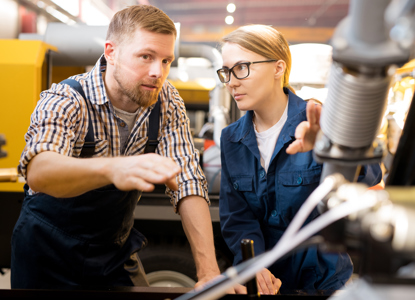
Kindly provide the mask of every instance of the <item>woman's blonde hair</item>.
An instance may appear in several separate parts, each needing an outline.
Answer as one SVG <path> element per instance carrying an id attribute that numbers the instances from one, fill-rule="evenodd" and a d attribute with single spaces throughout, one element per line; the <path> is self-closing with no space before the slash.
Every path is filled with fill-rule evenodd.
<path id="1" fill-rule="evenodd" d="M 282 34 L 277 30 L 271 26 L 255 24 L 256 25 L 248 25 L 240 27 L 222 38 L 222 45 L 228 42 L 237 44 L 242 47 L 248 50 L 263 56 L 268 59 L 284 60 L 286 67 L 282 84 L 283 86 L 288 88 L 294 92 L 293 88 L 289 86 L 289 79 L 291 67 L 291 55 L 288 43 Z"/>
<path id="2" fill-rule="evenodd" d="M 150 5 L 134 5 L 117 12 L 113 17 L 109 25 L 106 38 L 107 40 L 111 40 L 118 43 L 122 43 L 123 41 L 133 37 L 134 34 L 137 29 L 144 29 L 150 32 L 165 34 L 171 34 L 177 36 L 176 28 L 174 23 L 162 10 Z"/>

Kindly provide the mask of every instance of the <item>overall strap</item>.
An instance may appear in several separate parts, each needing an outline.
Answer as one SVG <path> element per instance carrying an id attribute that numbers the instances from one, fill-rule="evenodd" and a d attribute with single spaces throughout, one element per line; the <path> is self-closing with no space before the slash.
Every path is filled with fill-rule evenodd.
<path id="1" fill-rule="evenodd" d="M 148 140 L 145 148 L 144 153 L 154 153 L 159 143 L 159 141 L 157 140 L 159 128 L 160 105 L 161 99 L 160 95 L 159 94 L 158 99 L 158 100 L 155 105 L 150 114 L 149 119 L 148 131 L 147 132 Z"/>
<path id="2" fill-rule="evenodd" d="M 81 151 L 80 157 L 85 157 L 83 158 L 92 157 L 95 151 L 94 131 L 91 116 L 89 110 L 90 109 L 87 109 L 88 113 L 88 129 L 87 133 L 83 147 Z M 82 87 L 79 82 L 73 79 L 66 79 L 61 82 L 61 84 L 66 84 L 68 85 L 79 93 L 85 100 L 86 101 L 88 101 Z"/>

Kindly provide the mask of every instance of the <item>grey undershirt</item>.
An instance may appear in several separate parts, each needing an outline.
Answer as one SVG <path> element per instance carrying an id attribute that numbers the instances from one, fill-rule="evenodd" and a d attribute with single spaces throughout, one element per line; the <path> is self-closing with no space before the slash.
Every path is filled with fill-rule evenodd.
<path id="1" fill-rule="evenodd" d="M 116 113 L 118 124 L 118 128 L 120 136 L 121 153 L 124 154 L 127 143 L 127 140 L 134 126 L 137 117 L 138 111 L 138 109 L 136 112 L 132 113 L 124 111 L 113 106 L 114 109 Z"/>

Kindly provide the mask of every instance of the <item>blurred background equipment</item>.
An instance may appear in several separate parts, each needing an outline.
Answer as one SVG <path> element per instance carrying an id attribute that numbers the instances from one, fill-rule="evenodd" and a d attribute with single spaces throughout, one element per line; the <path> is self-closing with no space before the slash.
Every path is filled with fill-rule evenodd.
<path id="1" fill-rule="evenodd" d="M 387 185 L 411 186 L 415 185 L 415 175 L 413 171 L 415 168 L 415 156 L 414 158 L 415 144 L 414 138 L 415 130 L 415 105 L 414 101 L 415 79 L 415 60 L 413 59 L 397 71 L 395 84 L 391 90 L 392 95 L 387 118 L 389 126 L 388 139 L 388 153 L 385 160 L 385 164 L 388 171 L 386 181 Z M 393 153 L 393 159 L 391 158 Z"/>
<path id="2" fill-rule="evenodd" d="M 21 201 L 16 199 L 13 195 L 1 193 L 2 197 L 0 197 L 0 246 L 0 275 L 4 274 L 3 269 L 10 268 L 10 258 L 11 254 L 10 239 L 14 225 L 17 219 L 20 212 Z M 0 168 L 0 185 L 6 182 L 16 182 L 18 178 L 17 168 Z M 7 152 L 1 148 L 6 145 L 6 139 L 4 135 L 0 133 L 0 160 L 7 156 Z"/>
<path id="3" fill-rule="evenodd" d="M 0 169 L 0 182 L 13 182 L 17 181 L 18 176 L 17 169 L 18 168 L 4 168 Z M 0 159 L 3 158 L 7 156 L 7 152 L 2 149 L 2 146 L 6 145 L 6 140 L 3 134 L 0 134 Z"/>
<path id="4" fill-rule="evenodd" d="M 330 70 L 332 63 L 332 46 L 327 44 L 319 43 L 298 43 L 290 46 L 290 50 L 292 59 L 292 63 L 290 77 L 290 85 L 296 90 L 296 94 L 303 99 L 308 99 L 312 98 L 324 103 L 327 97 L 327 81 L 329 77 Z"/>
<path id="5" fill-rule="evenodd" d="M 2 149 L 2 145 L 3 147 L 6 143 L 6 140 L 3 134 L 0 134 L 0 158 L 6 157 L 7 156 L 7 152 Z"/>

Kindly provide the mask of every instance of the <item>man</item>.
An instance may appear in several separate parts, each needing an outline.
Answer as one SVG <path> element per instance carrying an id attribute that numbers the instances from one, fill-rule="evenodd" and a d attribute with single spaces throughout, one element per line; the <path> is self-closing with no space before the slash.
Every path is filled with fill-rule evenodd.
<path id="1" fill-rule="evenodd" d="M 80 92 L 66 84 L 53 84 L 49 90 L 43 92 L 31 119 L 31 124 L 25 137 L 27 144 L 22 154 L 19 169 L 28 182 L 25 188 L 26 195 L 12 239 L 12 263 L 11 282 L 12 288 L 51 288 L 75 286 L 149 285 L 136 252 L 146 243 L 144 237 L 132 227 L 134 209 L 142 191 L 150 192 L 156 184 L 165 184 L 175 209 L 181 216 L 183 226 L 191 246 L 197 269 L 198 287 L 220 274 L 215 257 L 206 180 L 198 164 L 198 154 L 193 145 L 183 101 L 174 87 L 166 81 L 174 54 L 176 31 L 174 24 L 163 12 L 152 6 L 138 5 L 129 7 L 115 14 L 109 26 L 104 53 L 90 72 L 72 77 L 83 87 Z M 159 98 L 160 108 L 157 152 L 144 154 L 150 115 Z M 91 131 L 93 132 L 93 152 L 91 158 L 81 158 Z"/>

